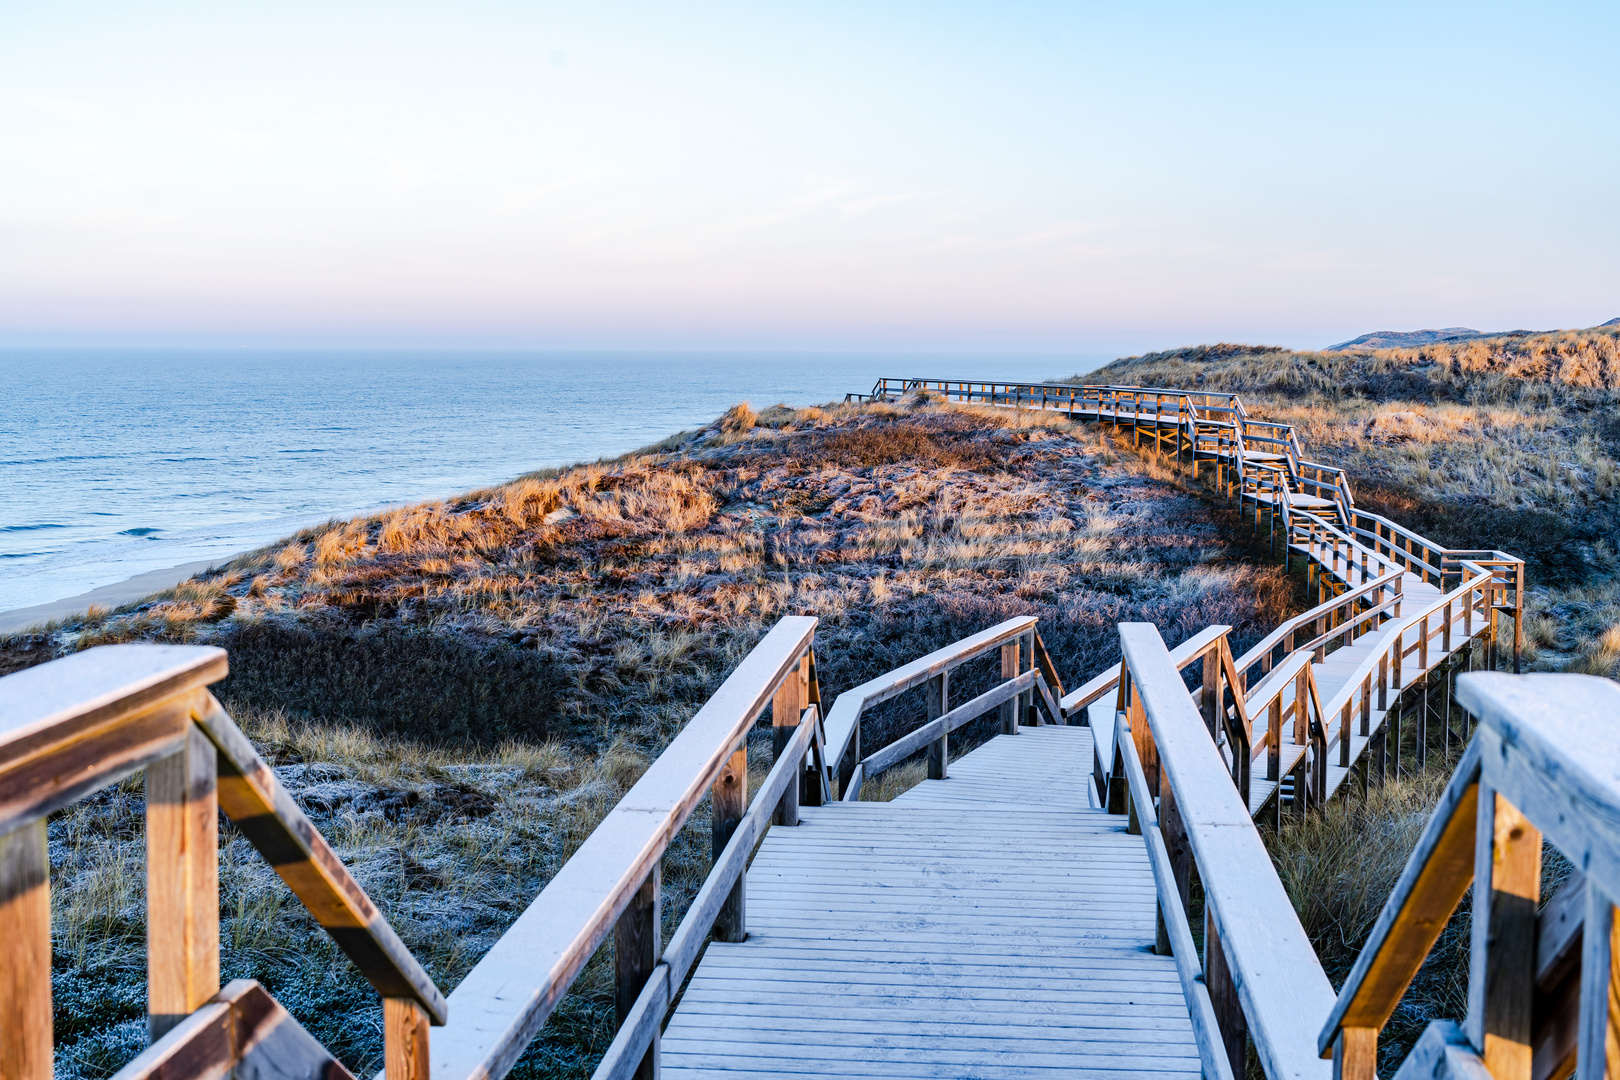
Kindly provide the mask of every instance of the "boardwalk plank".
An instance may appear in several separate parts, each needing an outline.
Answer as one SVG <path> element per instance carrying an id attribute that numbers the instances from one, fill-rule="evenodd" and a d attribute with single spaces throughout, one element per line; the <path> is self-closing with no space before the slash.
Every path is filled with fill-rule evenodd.
<path id="1" fill-rule="evenodd" d="M 1115 1080 L 1196 1076 L 1199 1060 L 1173 959 L 1152 953 L 1156 893 L 1142 840 L 1125 832 L 1122 821 L 1088 805 L 1092 746 L 1088 728 L 1047 726 L 1000 736 L 949 764 L 949 779 L 923 782 L 890 803 L 850 803 L 803 809 L 801 827 L 770 831 L 747 875 L 749 940 L 709 945 L 663 1035 L 662 1068 L 668 1076 L 999 1077 L 1057 1074 Z"/>

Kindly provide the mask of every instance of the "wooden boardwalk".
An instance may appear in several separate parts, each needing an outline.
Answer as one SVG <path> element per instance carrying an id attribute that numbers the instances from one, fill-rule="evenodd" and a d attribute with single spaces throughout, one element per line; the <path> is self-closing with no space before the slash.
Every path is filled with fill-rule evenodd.
<path id="1" fill-rule="evenodd" d="M 1041 726 L 998 737 L 949 764 L 949 779 L 924 781 L 890 803 L 841 803 L 802 810 L 800 827 L 772 829 L 746 875 L 748 939 L 740 944 L 711 943 L 662 1036 L 662 1070 L 670 1077 L 1007 1077 L 1052 1075 L 1104 1078 L 1194 1076 L 1200 1071 L 1197 1047 L 1173 957 L 1154 955 L 1155 884 L 1141 836 L 1127 835 L 1125 818 L 1098 810 L 1089 789 L 1093 746 L 1087 727 Z"/>

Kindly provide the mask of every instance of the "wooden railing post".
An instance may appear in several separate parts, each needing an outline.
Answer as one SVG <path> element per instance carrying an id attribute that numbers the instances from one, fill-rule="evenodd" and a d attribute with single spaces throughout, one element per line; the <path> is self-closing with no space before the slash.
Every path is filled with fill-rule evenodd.
<path id="1" fill-rule="evenodd" d="M 1248 1030 L 1239 995 L 1223 951 L 1213 910 L 1206 902 L 1204 971 L 1208 990 L 1234 1077 L 1245 1076 Z"/>
<path id="2" fill-rule="evenodd" d="M 1018 677 L 1019 647 L 1016 640 L 1000 646 L 1000 671 L 1002 682 Z M 1017 734 L 1018 719 L 1016 702 L 1010 701 L 1000 706 L 1000 722 L 1003 734 Z"/>
<path id="3" fill-rule="evenodd" d="M 415 999 L 386 997 L 383 1001 L 384 1010 L 385 1062 L 385 1080 L 429 1080 L 429 1037 L 430 1019 L 425 1009 Z"/>
<path id="4" fill-rule="evenodd" d="M 45 819 L 41 819 L 0 835 L 0 1080 L 53 1080 L 49 861 Z"/>
<path id="5" fill-rule="evenodd" d="M 1376 1080 L 1378 1029 L 1365 1027 L 1344 1027 L 1340 1032 L 1333 1049 L 1333 1080 Z"/>
<path id="6" fill-rule="evenodd" d="M 803 658 L 797 671 L 789 674 L 775 692 L 772 705 L 773 765 L 781 756 L 793 735 L 805 706 L 808 658 Z M 789 785 L 774 813 L 773 824 L 785 826 L 798 826 L 804 776 L 801 768 L 798 782 Z"/>
<path id="7" fill-rule="evenodd" d="M 942 671 L 926 681 L 925 690 L 927 718 L 930 722 L 949 712 L 948 689 L 949 671 Z M 942 780 L 947 779 L 948 759 L 948 733 L 942 731 L 939 738 L 929 744 L 926 750 L 927 779 Z"/>
<path id="8" fill-rule="evenodd" d="M 617 1026 L 623 1025 L 643 988 L 661 958 L 661 865 L 655 862 L 647 878 L 633 896 L 630 903 L 615 923 L 615 990 Z M 645 1056 L 633 1075 L 636 1080 L 655 1080 L 659 1075 L 660 1035 L 655 1025 Z M 789 784 L 789 790 L 795 790 L 795 785 Z"/>
<path id="9" fill-rule="evenodd" d="M 1033 629 L 1019 639 L 1020 653 L 1020 674 L 1037 669 L 1034 646 L 1034 633 Z M 1019 721 L 1029 726 L 1036 726 L 1037 722 L 1035 698 L 1036 692 L 1033 686 L 1019 695 Z"/>
<path id="10" fill-rule="evenodd" d="M 217 750 L 195 723 L 188 724 L 182 749 L 146 768 L 148 996 L 150 1041 L 155 1041 L 219 992 L 219 944 Z"/>
<path id="11" fill-rule="evenodd" d="M 1584 925 L 1581 949 L 1579 1025 L 1576 1080 L 1607 1080 L 1620 1069 L 1620 923 L 1611 900 L 1596 884 L 1587 883 Z"/>
<path id="12" fill-rule="evenodd" d="M 1218 729 L 1218 714 L 1224 698 L 1221 685 L 1221 671 L 1219 645 L 1204 653 L 1200 702 L 1200 710 L 1209 729 L 1212 738 L 1219 740 Z"/>
<path id="13" fill-rule="evenodd" d="M 730 756 L 711 788 L 711 864 L 718 860 L 746 812 L 748 776 L 746 739 Z M 716 917 L 712 930 L 714 940 L 724 942 L 743 942 L 746 938 L 746 915 L 745 906 L 746 884 L 744 870 L 736 882 Z"/>
<path id="14" fill-rule="evenodd" d="M 1477 810 L 1473 915 L 1466 1031 L 1494 1080 L 1532 1080 L 1532 1005 L 1535 976 L 1542 843 L 1541 834 L 1509 800 L 1481 781 Z"/>
<path id="15" fill-rule="evenodd" d="M 1192 865 L 1192 855 L 1184 821 L 1177 807 L 1171 784 L 1162 784 L 1158 811 L 1159 825 L 1174 875 L 1177 890 L 1184 912 L 1190 900 L 1190 889 Z M 1169 931 L 1166 925 L 1162 905 L 1159 905 L 1155 950 L 1158 955 L 1172 955 Z"/>

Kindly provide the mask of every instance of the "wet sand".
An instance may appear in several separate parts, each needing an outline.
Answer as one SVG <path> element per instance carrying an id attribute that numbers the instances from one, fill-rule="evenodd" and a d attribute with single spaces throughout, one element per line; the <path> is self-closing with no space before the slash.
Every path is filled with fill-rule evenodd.
<path id="1" fill-rule="evenodd" d="M 0 634 L 13 633 L 35 625 L 82 613 L 92 605 L 114 608 L 168 589 L 200 572 L 229 562 L 235 555 L 215 559 L 191 562 L 134 576 L 124 581 L 100 587 L 78 595 L 39 605 L 0 612 Z"/>

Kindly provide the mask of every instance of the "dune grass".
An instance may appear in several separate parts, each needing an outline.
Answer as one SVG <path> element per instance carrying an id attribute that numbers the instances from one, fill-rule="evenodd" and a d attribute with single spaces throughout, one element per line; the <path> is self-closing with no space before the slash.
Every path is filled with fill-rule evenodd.
<path id="1" fill-rule="evenodd" d="M 1529 585 L 1526 628 L 1532 668 L 1615 675 L 1620 662 L 1620 328 L 1601 328 L 1363 352 L 1305 353 L 1270 347 L 1218 344 L 1125 358 L 1082 378 L 1087 381 L 1140 382 L 1241 393 L 1253 413 L 1296 426 L 1310 456 L 1347 469 L 1357 502 L 1449 547 L 1503 549 L 1526 560 Z"/>
<path id="2" fill-rule="evenodd" d="M 229 708 L 442 988 L 452 988 L 778 616 L 817 614 L 819 674 L 827 697 L 1010 615 L 1035 614 L 1062 673 L 1077 680 L 1118 661 L 1117 622 L 1155 621 L 1171 644 L 1215 621 L 1233 625 L 1238 644 L 1255 640 L 1293 607 L 1291 582 L 1229 540 L 1229 522 L 1175 471 L 1061 417 L 949 406 L 920 398 L 897 405 L 732 411 L 713 425 L 618 460 L 534 475 L 462 497 L 314 528 L 151 600 L 0 642 L 12 664 L 126 639 L 219 642 L 230 648 L 233 674 L 221 691 Z M 59 1076 L 105 1077 L 141 1047 L 144 1030 L 141 791 L 134 780 L 55 816 L 51 823 Z M 257 977 L 359 1075 L 380 1067 L 380 1010 L 371 991 L 235 830 L 221 832 L 224 975 Z M 598 955 L 517 1071 L 519 1078 L 585 1074 L 612 1036 L 611 945 Z M 707 805 L 701 806 L 664 863 L 666 934 L 683 913 L 708 866 Z M 923 721 L 920 689 L 871 711 L 864 738 L 874 748 Z M 915 761 L 878 777 L 865 797 L 890 799 L 921 776 Z M 957 694 L 974 695 L 996 679 L 994 657 L 959 671 Z M 768 728 L 749 737 L 753 789 L 769 764 Z"/>

